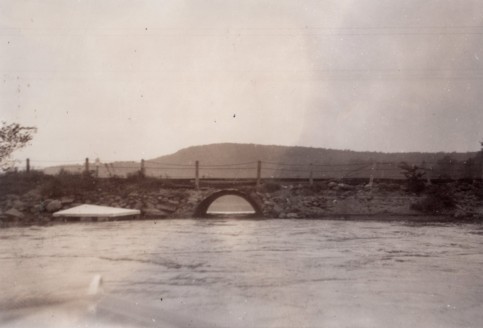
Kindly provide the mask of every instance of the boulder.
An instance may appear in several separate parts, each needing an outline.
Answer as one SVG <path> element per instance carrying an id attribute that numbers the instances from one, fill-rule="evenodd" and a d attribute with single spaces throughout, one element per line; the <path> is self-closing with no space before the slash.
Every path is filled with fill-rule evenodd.
<path id="1" fill-rule="evenodd" d="M 24 195 L 24 198 L 32 200 L 40 200 L 41 196 L 40 190 L 38 189 L 32 189 Z"/>
<path id="2" fill-rule="evenodd" d="M 133 206 L 134 210 L 135 209 L 141 210 L 143 208 L 143 204 L 142 202 L 138 200 L 138 201 L 135 202 Z"/>
<path id="3" fill-rule="evenodd" d="M 24 216 L 24 214 L 18 210 L 14 208 L 10 208 L 10 209 L 3 213 L 6 215 L 10 217 L 19 218 L 23 218 Z"/>
<path id="4" fill-rule="evenodd" d="M 355 189 L 355 187 L 354 186 L 342 183 L 340 183 L 337 185 L 337 189 L 343 191 L 350 191 Z"/>
<path id="5" fill-rule="evenodd" d="M 143 211 L 144 216 L 149 217 L 167 217 L 167 213 L 164 212 L 155 208 L 145 208 L 147 209 L 143 209 L 142 213 Z"/>
<path id="6" fill-rule="evenodd" d="M 333 181 L 332 181 L 328 183 L 328 187 L 331 188 L 331 189 L 336 187 L 337 185 L 337 183 Z"/>
<path id="7" fill-rule="evenodd" d="M 46 206 L 46 210 L 49 212 L 54 212 L 60 210 L 62 207 L 62 202 L 58 200 L 51 200 Z"/>
<path id="8" fill-rule="evenodd" d="M 176 199 L 169 199 L 168 202 L 169 204 L 174 205 L 179 205 L 180 201 Z"/>
<path id="9" fill-rule="evenodd" d="M 61 205 L 71 204 L 75 201 L 74 198 L 70 197 L 62 197 L 60 201 L 63 204 Z"/>
<path id="10" fill-rule="evenodd" d="M 176 211 L 177 207 L 170 204 L 159 204 L 155 207 L 158 209 L 165 212 L 171 213 Z"/>
<path id="11" fill-rule="evenodd" d="M 144 202 L 145 204 L 145 208 L 154 208 L 156 207 L 152 201 L 149 200 Z"/>
<path id="12" fill-rule="evenodd" d="M 20 197 L 18 195 L 12 194 L 8 194 L 4 197 L 8 200 L 15 201 L 13 200 L 18 200 Z"/>
<path id="13" fill-rule="evenodd" d="M 293 213 L 288 213 L 286 216 L 286 218 L 298 218 L 298 214 L 296 213 L 295 213 L 291 212 Z"/>
<path id="14" fill-rule="evenodd" d="M 12 207 L 21 211 L 21 210 L 25 209 L 26 205 L 26 203 L 20 200 L 14 200 L 12 203 Z"/>
<path id="15" fill-rule="evenodd" d="M 276 204 L 273 207 L 273 211 L 278 214 L 283 212 L 283 208 L 280 206 Z"/>

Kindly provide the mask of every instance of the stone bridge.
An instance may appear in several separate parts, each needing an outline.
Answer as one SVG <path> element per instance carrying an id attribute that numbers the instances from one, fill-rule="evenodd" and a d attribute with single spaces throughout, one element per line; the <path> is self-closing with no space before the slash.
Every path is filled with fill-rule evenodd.
<path id="1" fill-rule="evenodd" d="M 313 218 L 355 215 L 416 215 L 410 205 L 421 201 L 424 196 L 409 195 L 398 188 L 377 188 L 369 189 L 363 185 L 347 185 L 340 183 L 319 184 L 317 188 L 296 184 L 277 184 L 275 189 L 263 186 L 258 189 L 252 185 L 223 187 L 219 186 L 204 187 L 198 190 L 182 186 L 164 187 L 153 186 L 146 188 L 135 185 L 126 185 L 113 188 L 100 188 L 93 192 L 65 194 L 55 198 L 45 198 L 36 190 L 20 195 L 6 195 L 0 202 L 0 209 L 8 221 L 11 216 L 25 221 L 40 220 L 48 221 L 53 219 L 51 213 L 63 209 L 67 209 L 82 204 L 91 204 L 127 208 L 141 209 L 142 217 L 147 219 L 170 218 L 201 218 L 209 216 L 207 212 L 211 204 L 220 197 L 230 195 L 241 197 L 253 207 L 254 217 L 265 218 Z"/>
<path id="2" fill-rule="evenodd" d="M 229 188 L 225 189 L 217 188 L 209 188 L 198 190 L 184 190 L 182 194 L 171 191 L 164 191 L 171 198 L 167 201 L 173 204 L 167 208 L 162 205 L 158 205 L 159 209 L 165 213 L 167 217 L 192 218 L 210 217 L 207 212 L 211 204 L 217 199 L 223 196 L 230 195 L 238 196 L 244 199 L 252 206 L 255 213 L 253 217 L 266 218 L 311 218 L 354 215 L 413 215 L 418 214 L 409 208 L 411 204 L 420 200 L 421 196 L 409 196 L 397 191 L 391 192 L 370 190 L 363 186 L 352 186 L 341 184 L 336 185 L 330 185 L 323 189 L 315 190 L 307 186 L 291 185 L 281 185 L 279 189 L 270 191 L 264 190 L 258 190 L 254 187 Z M 149 214 L 149 210 L 143 210 L 144 215 Z"/>

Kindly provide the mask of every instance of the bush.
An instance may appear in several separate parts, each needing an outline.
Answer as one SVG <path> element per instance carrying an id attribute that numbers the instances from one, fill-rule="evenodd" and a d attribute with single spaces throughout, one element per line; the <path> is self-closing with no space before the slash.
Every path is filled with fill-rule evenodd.
<path id="1" fill-rule="evenodd" d="M 419 202 L 412 205 L 411 208 L 425 213 L 432 214 L 439 214 L 451 209 L 455 208 L 456 204 L 455 198 L 452 191 L 449 187 L 445 186 L 440 186 L 436 185 L 431 187 L 428 191 L 428 195 L 424 199 Z"/>
<path id="2" fill-rule="evenodd" d="M 271 182 L 265 182 L 262 186 L 261 190 L 263 191 L 261 192 L 272 193 L 278 191 L 281 189 L 281 185 L 279 183 Z"/>
<path id="3" fill-rule="evenodd" d="M 61 170 L 58 175 L 52 177 L 47 181 L 43 185 L 41 189 L 41 194 L 45 197 L 60 197 L 62 196 L 79 194 L 83 192 L 88 192 L 96 190 L 98 184 L 98 180 L 90 173 L 84 173 L 80 174 L 76 173 L 72 173 L 62 170 Z"/>
<path id="4" fill-rule="evenodd" d="M 32 171 L 28 173 L 26 172 L 8 172 L 4 174 L 0 175 L 0 195 L 13 194 L 23 194 L 40 185 L 49 178 L 43 172 L 37 171 Z"/>
<path id="5" fill-rule="evenodd" d="M 399 184 L 395 183 L 379 183 L 376 185 L 379 190 L 389 192 L 393 192 L 401 190 L 401 186 Z"/>
<path id="6" fill-rule="evenodd" d="M 311 188 L 314 193 L 319 193 L 325 190 L 329 189 L 328 184 L 325 182 L 319 182 L 312 185 Z"/>
<path id="7" fill-rule="evenodd" d="M 414 193 L 419 194 L 425 189 L 425 184 L 423 178 L 426 173 L 423 169 L 419 167 L 414 165 L 410 165 L 405 162 L 401 162 L 398 167 L 403 170 L 402 174 L 406 177 L 407 190 Z"/>
<path id="8" fill-rule="evenodd" d="M 135 171 L 137 172 L 129 173 L 128 173 L 126 177 L 126 181 L 130 182 L 134 182 L 136 183 L 141 181 L 145 179 L 146 178 L 144 174 L 140 171 Z"/>

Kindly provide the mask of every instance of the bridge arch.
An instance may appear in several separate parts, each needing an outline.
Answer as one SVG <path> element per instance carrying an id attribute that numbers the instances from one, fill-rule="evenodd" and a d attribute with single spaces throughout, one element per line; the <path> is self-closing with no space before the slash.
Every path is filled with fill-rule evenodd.
<path id="1" fill-rule="evenodd" d="M 232 195 L 240 197 L 247 201 L 252 207 L 255 213 L 250 216 L 260 217 L 263 216 L 263 212 L 262 208 L 261 201 L 256 195 L 246 193 L 242 191 L 234 189 L 227 189 L 214 192 L 209 195 L 200 202 L 196 208 L 194 213 L 194 217 L 206 217 L 211 216 L 207 212 L 210 206 L 214 201 L 223 196 Z"/>

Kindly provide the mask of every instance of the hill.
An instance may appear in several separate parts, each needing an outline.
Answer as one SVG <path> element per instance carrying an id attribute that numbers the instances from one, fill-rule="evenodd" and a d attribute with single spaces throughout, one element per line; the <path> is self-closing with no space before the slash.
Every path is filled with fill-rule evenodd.
<path id="1" fill-rule="evenodd" d="M 167 178 L 193 178 L 195 162 L 199 161 L 201 178 L 256 178 L 257 162 L 262 161 L 262 177 L 279 177 L 304 178 L 309 176 L 311 171 L 314 178 L 347 177 L 368 177 L 374 168 L 379 178 L 402 178 L 398 164 L 403 161 L 430 169 L 437 175 L 445 175 L 455 177 L 461 177 L 465 172 L 478 175 L 482 165 L 475 165 L 470 159 L 477 158 L 477 152 L 457 153 L 424 153 L 418 152 L 398 153 L 364 152 L 318 148 L 247 144 L 223 143 L 189 147 L 172 154 L 148 160 L 144 163 L 146 175 Z M 100 177 L 115 176 L 125 176 L 139 171 L 141 166 L 140 162 L 98 163 L 98 173 Z M 71 172 L 82 171 L 83 166 L 79 165 L 75 166 L 52 167 L 45 169 L 46 173 L 54 174 L 63 169 Z M 96 169 L 95 165 L 91 163 L 91 169 Z M 470 162 L 473 167 L 468 167 Z"/>

